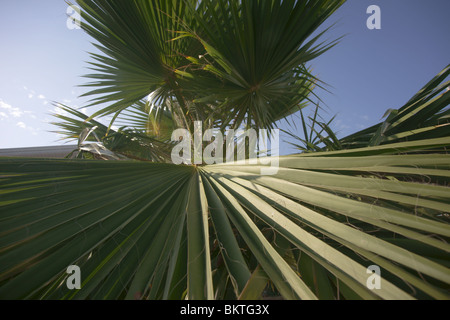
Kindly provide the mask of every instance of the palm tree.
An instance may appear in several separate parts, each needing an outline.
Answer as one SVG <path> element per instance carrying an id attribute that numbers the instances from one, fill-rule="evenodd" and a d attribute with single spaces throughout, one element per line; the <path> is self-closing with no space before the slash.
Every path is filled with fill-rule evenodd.
<path id="1" fill-rule="evenodd" d="M 0 298 L 53 299 L 257 299 L 272 295 L 288 299 L 449 299 L 450 272 L 448 268 L 450 195 L 448 107 L 449 93 L 444 91 L 450 68 L 445 68 L 403 107 L 391 112 L 385 122 L 338 141 L 339 150 L 317 149 L 312 152 L 279 157 L 278 173 L 269 176 L 260 174 L 263 165 L 246 161 L 208 165 L 174 165 L 167 159 L 171 144 L 167 131 L 180 127 L 193 131 L 194 121 L 201 121 L 205 128 L 263 128 L 273 130 L 276 121 L 293 113 L 310 101 L 313 87 L 321 83 L 309 71 L 306 64 L 335 43 L 314 45 L 321 36 L 305 41 L 344 1 L 116 1 L 78 0 L 78 5 L 82 8 L 83 28 L 95 39 L 102 54 L 92 54 L 92 86 L 93 104 L 108 104 L 90 117 L 64 106 L 70 116 L 59 116 L 62 133 L 79 139 L 80 151 L 91 153 L 96 144 L 110 151 L 109 156 L 129 159 L 105 161 L 92 160 L 0 159 Z M 81 268 L 81 290 L 70 290 L 66 284 L 70 264 Z M 128 124 L 116 130 L 97 121 L 93 117 L 112 114 L 114 123 Z M 381 286 L 373 285 L 372 265 L 381 271 Z"/>

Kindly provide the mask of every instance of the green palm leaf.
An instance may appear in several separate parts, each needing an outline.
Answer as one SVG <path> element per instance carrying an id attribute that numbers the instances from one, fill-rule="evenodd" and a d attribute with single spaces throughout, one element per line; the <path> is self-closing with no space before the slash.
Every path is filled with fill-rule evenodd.
<path id="1" fill-rule="evenodd" d="M 94 72 L 85 76 L 95 81 L 84 85 L 93 89 L 84 95 L 93 96 L 92 105 L 104 103 L 108 105 L 92 116 L 117 114 L 151 94 L 161 102 L 171 101 L 173 118 L 182 120 L 182 126 L 191 129 L 195 120 L 218 122 L 223 129 L 229 126 L 238 127 L 244 124 L 261 128 L 272 128 L 274 122 L 298 110 L 298 105 L 307 100 L 317 79 L 304 66 L 335 44 L 316 43 L 323 33 L 306 42 L 317 28 L 336 10 L 342 5 L 343 1 L 259 1 L 255 0 L 243 2 L 233 1 L 116 1 L 106 4 L 102 1 L 80 0 L 84 30 L 94 39 L 101 54 L 91 54 L 94 61 L 90 63 Z"/>
<path id="2" fill-rule="evenodd" d="M 357 150 L 310 154 L 280 157 L 280 169 L 275 176 L 259 176 L 257 166 L 237 163 L 207 166 L 199 168 L 156 163 L 1 159 L 0 278 L 0 298 L 79 298 L 102 299 L 135 298 L 182 298 L 186 289 L 188 299 L 205 299 L 220 298 L 218 288 L 225 286 L 230 297 L 238 298 L 252 280 L 251 274 L 261 268 L 282 296 L 288 299 L 313 299 L 324 294 L 316 286 L 317 281 L 337 298 L 337 282 L 346 286 L 348 292 L 340 291 L 339 297 L 402 299 L 429 297 L 446 300 L 450 276 L 447 259 L 450 248 L 445 240 L 450 236 L 448 221 L 449 208 L 448 171 L 449 157 L 445 154 L 416 154 L 440 146 L 449 146 L 448 137 L 384 147 L 384 155 L 372 155 L 363 148 L 357 157 L 352 155 Z M 69 291 L 65 284 L 67 265 L 80 265 L 83 279 L 81 290 Z M 366 268 L 372 264 L 381 265 L 383 278 L 381 290 L 369 290 L 366 286 L 367 277 Z M 304 266 L 311 263 L 324 269 L 311 278 L 302 274 Z M 402 181 L 402 177 L 410 177 L 408 170 L 413 162 L 416 170 L 414 181 Z M 397 155 L 402 148 L 415 153 L 408 155 Z M 215 278 L 217 273 L 224 273 L 227 277 Z M 396 168 L 393 177 L 387 168 Z M 281 248 L 279 238 L 286 239 Z"/>
<path id="3" fill-rule="evenodd" d="M 441 72 L 434 77 L 415 95 L 402 107 L 397 110 L 388 110 L 385 115 L 386 119 L 385 121 L 376 125 L 350 135 L 342 139 L 341 142 L 345 148 L 352 148 L 370 145 L 374 146 L 376 145 L 432 138 L 444 137 L 450 135 L 450 127 L 449 120 L 450 110 L 448 106 L 450 99 L 450 93 L 447 89 L 450 84 L 449 78 L 450 72 L 450 65 L 444 68 Z"/>

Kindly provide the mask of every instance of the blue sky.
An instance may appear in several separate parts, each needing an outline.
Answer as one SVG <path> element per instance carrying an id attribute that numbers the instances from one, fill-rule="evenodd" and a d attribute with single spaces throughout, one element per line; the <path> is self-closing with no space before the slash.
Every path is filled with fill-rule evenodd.
<path id="1" fill-rule="evenodd" d="M 313 71 L 320 79 L 329 84 L 331 93 L 317 92 L 326 104 L 323 116 L 326 120 L 337 114 L 333 127 L 341 137 L 379 122 L 386 109 L 400 107 L 427 82 L 450 62 L 449 20 L 450 0 L 349 0 L 330 19 L 324 27 L 336 23 L 325 39 L 332 39 L 345 35 L 338 45 L 312 62 Z M 0 0 L 0 148 L 7 148 L 58 145 L 63 143 L 55 133 L 49 132 L 57 128 L 48 123 L 55 120 L 50 114 L 57 112 L 52 102 L 60 102 L 70 106 L 83 108 L 88 100 L 77 98 L 85 90 L 76 86 L 86 82 L 81 76 L 87 72 L 88 51 L 92 51 L 91 39 L 81 30 L 67 28 L 67 4 L 62 0 Z M 365 24 L 370 15 L 365 12 L 370 5 L 378 5 L 381 10 L 381 30 L 369 30 Z M 283 145 L 281 154 L 295 151 Z"/>

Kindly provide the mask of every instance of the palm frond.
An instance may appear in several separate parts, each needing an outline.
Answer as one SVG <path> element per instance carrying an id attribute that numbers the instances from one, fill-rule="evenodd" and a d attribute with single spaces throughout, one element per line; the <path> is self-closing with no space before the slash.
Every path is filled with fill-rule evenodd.
<path id="1" fill-rule="evenodd" d="M 216 76 L 220 81 L 220 86 L 215 82 L 202 82 L 202 90 L 196 92 L 205 92 L 205 97 L 201 100 L 216 104 L 220 109 L 229 111 L 225 122 L 235 128 L 243 124 L 260 128 L 272 128 L 275 122 L 298 110 L 298 105 L 308 100 L 313 88 L 318 81 L 304 65 L 333 46 L 337 42 L 315 44 L 323 33 L 306 42 L 311 35 L 330 15 L 342 5 L 343 1 L 299 1 L 295 2 L 283 1 L 254 1 L 242 2 L 230 1 L 205 1 L 205 12 L 194 11 L 200 26 L 198 35 L 195 31 L 185 34 L 198 40 L 205 48 L 200 58 L 192 61 L 199 68 Z"/>
<path id="2" fill-rule="evenodd" d="M 171 110 L 174 119 L 180 119 L 183 128 L 192 129 L 194 120 L 220 122 L 222 129 L 244 125 L 260 128 L 272 128 L 275 121 L 283 118 L 297 110 L 299 104 L 308 100 L 319 80 L 310 73 L 305 64 L 333 46 L 336 42 L 316 44 L 323 33 L 306 42 L 312 34 L 344 1 L 315 0 L 294 2 L 277 0 L 265 1 L 253 0 L 244 2 L 232 1 L 165 1 L 121 1 L 109 3 L 93 0 L 80 0 L 84 29 L 96 42 L 101 54 L 92 54 L 91 68 L 95 73 L 85 75 L 94 81 L 83 86 L 93 89 L 84 95 L 93 96 L 91 105 L 108 104 L 91 117 L 120 113 L 154 92 L 162 100 L 176 101 Z"/>
<path id="3" fill-rule="evenodd" d="M 389 110 L 385 113 L 386 120 L 376 125 L 350 135 L 341 139 L 344 148 L 356 148 L 364 146 L 394 143 L 404 141 L 412 141 L 427 138 L 434 138 L 450 136 L 450 125 L 449 120 L 450 110 L 448 107 L 450 100 L 450 93 L 447 89 L 450 84 L 448 78 L 450 74 L 450 64 L 432 79 L 415 95 L 401 108 Z"/>
<path id="4" fill-rule="evenodd" d="M 62 135 L 64 139 L 69 140 L 76 139 L 79 143 L 79 150 L 90 153 L 100 155 L 99 150 L 104 149 L 104 153 L 115 153 L 119 157 L 124 156 L 128 158 L 158 162 L 171 162 L 171 151 L 173 144 L 167 136 L 156 137 L 145 130 L 137 130 L 133 128 L 122 127 L 117 130 L 111 129 L 111 124 L 107 126 L 79 111 L 68 106 L 58 104 L 58 106 L 63 112 L 53 115 L 61 121 L 51 123 L 61 129 L 54 132 Z M 93 132 L 86 137 L 82 137 L 83 132 Z M 81 149 L 80 140 L 82 140 L 84 150 Z M 141 121 L 137 116 L 135 122 Z M 144 124 L 148 127 L 148 120 Z M 99 149 L 95 146 L 99 144 Z"/>
<path id="5" fill-rule="evenodd" d="M 262 268 L 278 293 L 287 299 L 314 299 L 319 297 L 404 299 L 415 298 L 447 299 L 450 276 L 447 259 L 449 250 L 449 155 L 438 152 L 430 154 L 430 150 L 442 150 L 450 145 L 449 137 L 352 150 L 297 155 L 280 157 L 278 173 L 272 176 L 260 176 L 260 166 L 238 163 L 197 167 L 123 161 L 117 162 L 1 159 L 0 276 L 0 297 L 4 298 L 181 299 L 186 289 L 188 299 L 205 299 L 220 298 L 225 286 L 229 297 L 246 297 L 245 290 L 254 281 L 251 275 Z M 70 291 L 65 284 L 68 265 L 77 265 L 82 269 L 83 280 L 81 290 Z M 382 268 L 382 287 L 378 290 L 368 290 L 366 268 L 374 263 Z M 303 276 L 302 271 L 307 265 L 317 270 L 313 277 Z"/>

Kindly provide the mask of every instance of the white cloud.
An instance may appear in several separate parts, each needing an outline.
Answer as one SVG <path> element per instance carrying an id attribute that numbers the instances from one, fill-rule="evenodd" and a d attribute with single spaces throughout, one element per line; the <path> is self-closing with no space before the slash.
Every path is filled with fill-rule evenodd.
<path id="1" fill-rule="evenodd" d="M 350 129 L 351 127 L 343 122 L 341 119 L 337 119 L 335 122 L 335 124 L 338 130 L 343 130 Z"/>
<path id="2" fill-rule="evenodd" d="M 15 126 L 21 127 L 19 128 L 26 129 L 27 128 L 26 124 L 23 122 L 19 122 L 15 124 L 17 125 Z"/>
<path id="3" fill-rule="evenodd" d="M 13 117 L 18 118 L 20 118 L 22 116 L 23 112 L 24 111 L 22 111 L 18 108 L 13 108 L 15 109 L 10 112 L 10 113 Z"/>
<path id="4" fill-rule="evenodd" d="M 21 122 L 17 122 L 16 125 L 17 126 L 22 129 L 24 129 L 28 131 L 33 135 L 37 135 L 40 130 L 30 126 L 26 125 L 24 122 L 20 121 Z"/>
<path id="5" fill-rule="evenodd" d="M 12 107 L 8 104 L 7 104 L 1 100 L 0 101 L 0 108 L 5 109 L 11 109 Z"/>
<path id="6" fill-rule="evenodd" d="M 36 119 L 37 118 L 35 114 L 33 113 L 35 112 L 29 111 L 24 111 L 23 114 L 24 114 L 32 118 L 32 119 Z"/>
<path id="7" fill-rule="evenodd" d="M 21 121 L 15 122 L 15 125 L 19 128 L 28 130 L 32 135 L 37 135 L 40 130 L 39 128 L 32 127 L 23 122 L 31 119 L 34 120 L 38 119 L 33 111 L 23 110 L 17 107 L 14 107 L 0 99 L 0 114 L 0 120 L 5 120 L 10 123 L 14 123 L 13 118 L 19 119 L 20 117 L 25 119 Z"/>
<path id="8" fill-rule="evenodd" d="M 45 100 L 44 105 L 45 105 L 49 102 L 46 100 L 46 96 L 42 94 L 35 94 L 37 93 L 33 90 L 31 90 L 26 86 L 23 87 L 23 89 L 28 93 L 27 95 L 28 99 L 32 99 L 36 97 L 37 98 L 41 100 Z"/>
<path id="9" fill-rule="evenodd" d="M 5 109 L 10 116 L 17 118 L 21 117 L 23 113 L 24 112 L 19 109 L 21 108 L 14 107 L 0 100 L 0 108 Z"/>

